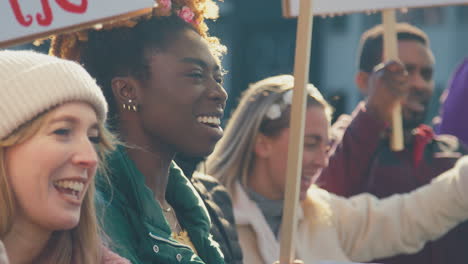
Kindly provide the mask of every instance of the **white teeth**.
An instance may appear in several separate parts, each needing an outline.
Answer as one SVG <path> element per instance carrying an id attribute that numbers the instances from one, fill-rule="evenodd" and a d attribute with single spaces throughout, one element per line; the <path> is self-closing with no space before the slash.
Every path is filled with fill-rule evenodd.
<path id="1" fill-rule="evenodd" d="M 196 118 L 199 123 L 214 125 L 220 126 L 221 122 L 220 118 L 212 116 L 200 116 Z"/>
<path id="2" fill-rule="evenodd" d="M 62 188 L 70 189 L 74 191 L 81 192 L 84 188 L 84 183 L 76 181 L 75 181 L 61 180 L 63 181 L 58 181 L 53 184 L 55 185 Z"/>

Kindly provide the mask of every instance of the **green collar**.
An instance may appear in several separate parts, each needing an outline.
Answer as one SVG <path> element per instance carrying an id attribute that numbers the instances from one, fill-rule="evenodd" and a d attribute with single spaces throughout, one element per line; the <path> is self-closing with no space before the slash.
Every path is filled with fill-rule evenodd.
<path id="1" fill-rule="evenodd" d="M 109 175 L 109 179 L 113 189 L 109 189 L 109 184 L 103 181 L 105 177 L 99 177 L 98 182 L 99 188 L 112 197 L 111 204 L 113 200 L 120 203 L 127 208 L 136 216 L 152 227 L 158 235 L 168 239 L 172 239 L 170 227 L 165 219 L 161 208 L 154 198 L 154 194 L 145 184 L 145 176 L 137 169 L 135 164 L 128 156 L 124 148 L 120 147 L 108 158 Z M 169 203 L 174 209 L 183 228 L 186 229 L 201 258 L 207 263 L 224 263 L 222 254 L 217 243 L 211 237 L 210 231 L 211 221 L 203 201 L 190 182 L 179 167 L 173 161 L 170 167 L 168 183 L 166 191 L 166 198 Z"/>

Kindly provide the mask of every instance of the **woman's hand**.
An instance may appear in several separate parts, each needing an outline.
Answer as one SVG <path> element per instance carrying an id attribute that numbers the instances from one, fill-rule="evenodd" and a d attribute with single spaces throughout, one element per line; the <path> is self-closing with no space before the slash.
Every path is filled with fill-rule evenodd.
<path id="1" fill-rule="evenodd" d="M 1 240 L 0 242 L 0 264 L 7 264 L 9 263 L 6 252 L 5 248 Z"/>

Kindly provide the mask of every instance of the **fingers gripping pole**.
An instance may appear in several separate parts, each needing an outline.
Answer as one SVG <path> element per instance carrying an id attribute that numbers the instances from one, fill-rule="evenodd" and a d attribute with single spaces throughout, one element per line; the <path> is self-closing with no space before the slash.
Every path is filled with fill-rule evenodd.
<path id="1" fill-rule="evenodd" d="M 387 9 L 382 11 L 382 17 L 384 29 L 384 61 L 394 60 L 398 60 L 398 52 L 397 39 L 396 26 L 395 9 Z M 392 131 L 390 144 L 393 151 L 399 151 L 403 150 L 404 146 L 403 131 L 401 111 L 401 104 L 397 104 L 392 113 Z"/>
<path id="2" fill-rule="evenodd" d="M 306 105 L 307 87 L 309 76 L 310 53 L 312 36 L 312 22 L 313 18 L 312 9 L 312 0 L 301 0 L 300 4 L 296 42 L 294 73 L 295 80 L 294 87 L 293 100 L 291 108 L 291 118 L 288 153 L 286 187 L 282 223 L 280 247 L 280 264 L 286 264 L 293 263 L 295 250 L 294 245 L 294 241 L 297 225 L 297 209 L 299 205 L 299 186 L 302 167 L 302 159 Z"/>

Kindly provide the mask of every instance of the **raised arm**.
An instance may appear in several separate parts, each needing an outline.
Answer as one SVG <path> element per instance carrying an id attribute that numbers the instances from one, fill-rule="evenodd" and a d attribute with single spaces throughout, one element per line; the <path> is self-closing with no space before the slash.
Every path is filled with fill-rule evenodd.
<path id="1" fill-rule="evenodd" d="M 366 177 L 369 171 L 374 155 L 380 144 L 389 144 L 381 140 L 385 134 L 387 126 L 391 120 L 391 114 L 396 104 L 400 102 L 408 92 L 408 78 L 407 73 L 402 64 L 394 61 L 384 64 L 378 65 L 373 73 L 367 76 L 366 81 L 367 93 L 368 97 L 366 103 L 359 104 L 353 115 L 351 120 L 341 119 L 332 126 L 332 140 L 335 140 L 332 147 L 329 166 L 323 170 L 318 185 L 323 188 L 333 193 L 348 197 L 361 192 L 363 181 Z"/>
<path id="2" fill-rule="evenodd" d="M 334 219 L 338 233 L 343 248 L 352 261 L 364 262 L 404 253 L 414 253 L 420 250 L 426 242 L 437 239 L 461 222 L 468 219 L 468 157 L 464 157 L 453 168 L 435 179 L 429 184 L 410 193 L 399 195 L 394 195 L 381 201 L 369 194 L 362 194 L 348 199 L 332 196 L 330 200 L 333 212 L 335 212 Z"/>

